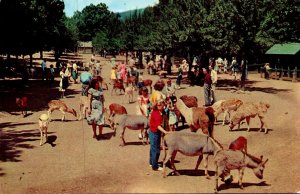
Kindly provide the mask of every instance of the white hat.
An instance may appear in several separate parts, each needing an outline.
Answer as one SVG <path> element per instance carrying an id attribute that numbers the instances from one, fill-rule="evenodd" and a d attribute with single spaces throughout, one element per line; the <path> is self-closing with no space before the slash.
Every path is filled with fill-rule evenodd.
<path id="1" fill-rule="evenodd" d="M 47 121 L 49 118 L 47 114 L 42 114 L 39 119 L 42 121 Z"/>

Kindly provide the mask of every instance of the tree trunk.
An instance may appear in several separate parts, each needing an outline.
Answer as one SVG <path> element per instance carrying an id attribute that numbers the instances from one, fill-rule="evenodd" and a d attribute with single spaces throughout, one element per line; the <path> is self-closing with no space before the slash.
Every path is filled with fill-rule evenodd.
<path id="1" fill-rule="evenodd" d="M 30 53 L 30 67 L 32 67 L 33 63 L 33 55 L 34 54 Z"/>

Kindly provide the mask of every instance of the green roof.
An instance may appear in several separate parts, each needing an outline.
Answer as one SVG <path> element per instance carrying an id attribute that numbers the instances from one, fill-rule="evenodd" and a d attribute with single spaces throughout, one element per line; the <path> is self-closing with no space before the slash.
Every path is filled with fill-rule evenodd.
<path id="1" fill-rule="evenodd" d="M 300 50 L 300 43 L 287 43 L 285 44 L 276 44 L 271 47 L 266 53 L 266 54 L 277 55 L 296 55 Z"/>

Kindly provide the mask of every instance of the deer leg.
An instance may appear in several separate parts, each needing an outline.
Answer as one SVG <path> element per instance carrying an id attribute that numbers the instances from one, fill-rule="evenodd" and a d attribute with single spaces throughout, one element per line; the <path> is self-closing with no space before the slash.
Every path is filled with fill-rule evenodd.
<path id="1" fill-rule="evenodd" d="M 62 121 L 66 120 L 65 119 L 65 113 L 62 109 L 61 111 L 63 115 L 62 117 Z"/>
<path id="2" fill-rule="evenodd" d="M 44 130 L 46 142 L 48 141 L 47 131 L 47 127 L 45 127 Z"/>
<path id="3" fill-rule="evenodd" d="M 51 117 L 52 109 L 49 109 L 48 111 L 48 115 L 49 123 L 51 121 Z"/>
<path id="4" fill-rule="evenodd" d="M 244 168 L 240 169 L 239 170 L 239 185 L 241 189 L 243 189 L 242 180 L 244 173 Z"/>
<path id="5" fill-rule="evenodd" d="M 222 125 L 224 126 L 225 124 L 227 113 L 229 111 L 225 110 L 224 114 L 223 121 Z"/>
<path id="6" fill-rule="evenodd" d="M 140 133 L 142 136 L 142 141 L 143 145 L 147 144 L 145 142 L 145 134 L 144 129 L 143 127 L 140 131 Z"/>
<path id="7" fill-rule="evenodd" d="M 198 170 L 198 168 L 203 158 L 203 154 L 201 152 L 200 154 L 197 161 L 196 165 L 195 170 Z"/>
<path id="8" fill-rule="evenodd" d="M 216 166 L 215 175 L 215 190 L 214 188 L 216 194 L 218 191 L 218 183 L 219 175 L 217 162 L 215 162 L 215 168 Z"/>
<path id="9" fill-rule="evenodd" d="M 246 117 L 246 121 L 248 126 L 247 129 L 248 133 L 250 130 L 250 117 Z"/>
<path id="10" fill-rule="evenodd" d="M 204 162 L 205 174 L 207 179 L 211 179 L 210 178 L 208 174 L 208 154 L 203 154 L 204 156 Z"/>
<path id="11" fill-rule="evenodd" d="M 166 178 L 166 166 L 167 162 L 171 159 L 172 155 L 168 152 L 167 154 L 165 149 L 165 158 L 163 164 L 163 171 L 162 175 L 163 173 L 163 178 Z"/>
<path id="12" fill-rule="evenodd" d="M 124 134 L 125 132 L 126 127 L 123 127 L 123 130 L 120 136 L 121 140 L 121 142 L 120 146 L 125 146 Z"/>
<path id="13" fill-rule="evenodd" d="M 265 117 L 260 116 L 259 117 L 261 124 L 260 131 L 264 130 L 263 129 L 264 124 L 265 126 L 265 133 L 266 135 L 268 131 L 267 126 L 265 123 L 264 118 Z"/>
<path id="14" fill-rule="evenodd" d="M 174 173 L 178 176 L 181 174 L 177 171 L 177 170 L 175 166 L 174 162 L 177 152 L 176 150 L 175 152 L 173 152 L 172 156 L 170 161 L 171 167 L 172 168 Z"/>
<path id="15" fill-rule="evenodd" d="M 40 147 L 42 145 L 43 139 L 43 134 L 42 127 L 40 127 Z"/>

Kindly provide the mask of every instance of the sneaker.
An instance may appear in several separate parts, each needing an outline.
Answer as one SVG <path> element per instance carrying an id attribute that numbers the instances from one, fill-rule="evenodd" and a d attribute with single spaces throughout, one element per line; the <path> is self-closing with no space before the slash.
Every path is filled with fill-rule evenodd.
<path id="1" fill-rule="evenodd" d="M 162 171 L 164 169 L 161 167 L 156 168 L 158 169 L 152 169 L 155 171 Z"/>
<path id="2" fill-rule="evenodd" d="M 138 136 L 138 137 L 141 141 L 143 139 L 143 135 L 140 133 Z"/>

